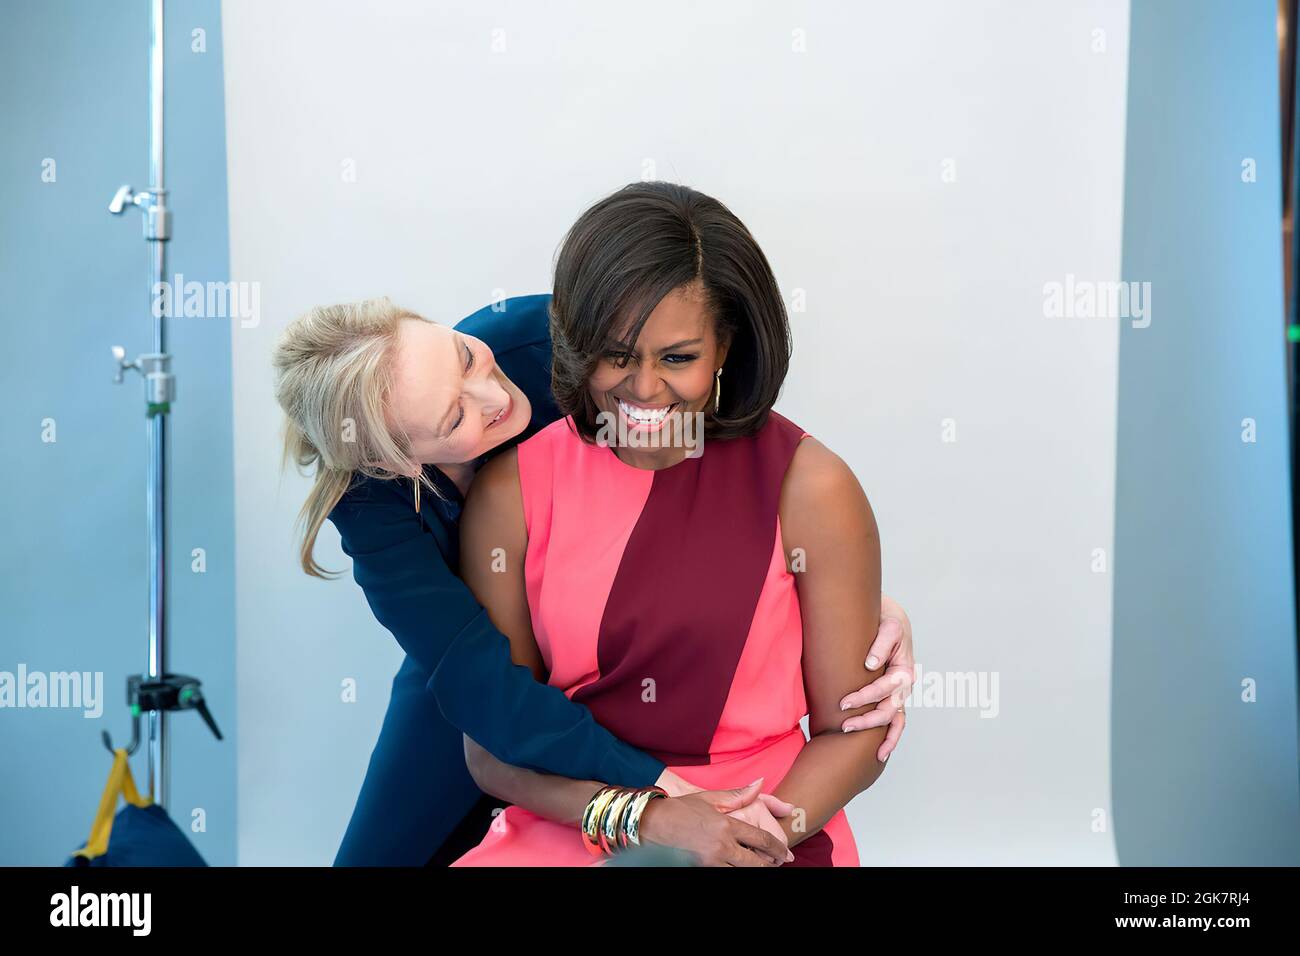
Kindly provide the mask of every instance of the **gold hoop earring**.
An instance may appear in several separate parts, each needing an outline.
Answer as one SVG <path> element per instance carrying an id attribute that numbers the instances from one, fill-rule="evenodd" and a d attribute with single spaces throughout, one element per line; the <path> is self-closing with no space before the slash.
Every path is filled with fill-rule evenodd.
<path id="1" fill-rule="evenodd" d="M 714 414 L 717 415 L 719 411 L 720 401 L 720 378 L 722 371 L 721 367 L 716 370 L 715 377 L 714 404 Z"/>
<path id="2" fill-rule="evenodd" d="M 420 512 L 420 478 L 418 477 L 413 478 L 414 494 L 414 509 L 417 514 Z"/>

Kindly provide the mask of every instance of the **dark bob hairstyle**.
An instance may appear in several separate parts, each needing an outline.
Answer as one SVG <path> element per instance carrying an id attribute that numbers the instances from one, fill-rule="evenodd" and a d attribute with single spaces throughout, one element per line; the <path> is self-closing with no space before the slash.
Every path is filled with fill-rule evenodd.
<path id="1" fill-rule="evenodd" d="M 705 421 L 705 438 L 722 439 L 754 434 L 763 426 L 787 375 L 791 348 L 788 318 L 780 291 L 767 259 L 744 224 L 719 201 L 685 186 L 664 182 L 637 182 L 622 188 L 586 210 L 567 233 L 556 258 L 550 318 L 553 351 L 552 390 L 561 413 L 571 415 L 584 440 L 594 443 L 598 430 L 597 409 L 588 392 L 588 379 L 621 330 L 630 329 L 625 342 L 633 346 L 650 314 L 666 295 L 699 279 L 702 283 L 707 311 L 713 318 L 716 337 L 729 345 L 722 378 L 720 412 L 714 416 L 711 401 Z"/>

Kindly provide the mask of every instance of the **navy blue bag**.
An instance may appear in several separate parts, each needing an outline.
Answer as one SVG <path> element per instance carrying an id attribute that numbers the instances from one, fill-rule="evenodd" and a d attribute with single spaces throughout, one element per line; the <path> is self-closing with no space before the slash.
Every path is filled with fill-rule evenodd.
<path id="1" fill-rule="evenodd" d="M 130 769 L 126 749 L 118 748 L 115 752 L 114 761 L 88 840 L 65 861 L 64 867 L 123 867 L 174 866 L 200 867 L 208 865 L 164 809 L 137 791 Z M 115 813 L 119 795 L 124 797 L 127 805 Z"/>

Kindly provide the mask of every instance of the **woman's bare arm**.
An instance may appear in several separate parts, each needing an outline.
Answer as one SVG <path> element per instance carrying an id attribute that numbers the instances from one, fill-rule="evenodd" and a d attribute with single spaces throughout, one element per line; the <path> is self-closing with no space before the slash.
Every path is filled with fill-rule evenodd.
<path id="1" fill-rule="evenodd" d="M 840 701 L 859 686 L 863 664 L 880 620 L 881 570 L 878 530 L 869 502 L 848 465 L 813 438 L 805 438 L 797 449 L 783 484 L 780 509 L 784 553 L 801 547 L 806 558 L 806 567 L 795 574 L 803 625 L 803 676 L 809 709 L 810 738 L 774 794 L 795 806 L 795 813 L 780 820 L 792 846 L 821 829 L 833 815 L 878 778 L 884 765 L 875 757 L 888 728 L 883 726 L 847 733 L 841 730 L 842 720 L 870 712 L 876 704 L 840 711 Z M 871 680 L 883 673 L 883 665 L 869 675 Z"/>
<path id="2" fill-rule="evenodd" d="M 544 818 L 567 824 L 577 824 L 585 807 L 592 797 L 603 785 L 596 781 L 583 781 L 541 774 L 506 764 L 493 756 L 466 735 L 464 739 L 466 764 L 480 789 L 507 802 L 520 806 Z"/>
<path id="3" fill-rule="evenodd" d="M 485 465 L 472 484 L 461 519 L 460 575 L 489 614 L 494 626 L 509 638 L 512 661 L 529 667 L 538 682 L 546 681 L 545 665 L 532 629 L 523 571 L 527 542 L 516 451 L 511 448 Z M 465 735 L 466 764 L 479 787 L 486 792 L 551 819 L 576 823 L 586 804 L 602 783 L 547 775 L 505 764 Z"/>
<path id="4" fill-rule="evenodd" d="M 524 566 L 527 538 L 516 450 L 510 449 L 490 461 L 480 470 L 467 495 L 460 526 L 460 576 L 487 611 L 493 625 L 509 638 L 512 662 L 529 667 L 537 681 L 545 683 L 547 677 L 543 660 L 532 629 L 524 579 Z"/>

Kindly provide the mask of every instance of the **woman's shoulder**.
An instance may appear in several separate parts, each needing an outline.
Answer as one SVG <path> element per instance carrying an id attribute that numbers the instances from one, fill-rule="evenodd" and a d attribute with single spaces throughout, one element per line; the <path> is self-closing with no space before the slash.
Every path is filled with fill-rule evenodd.
<path id="1" fill-rule="evenodd" d="M 565 417 L 550 423 L 525 440 L 497 454 L 484 465 L 475 481 L 475 485 L 484 480 L 490 483 L 511 482 L 517 486 L 522 477 L 526 478 L 550 465 L 558 455 L 564 454 L 563 448 L 574 440 L 581 441 L 569 418 Z"/>
<path id="2" fill-rule="evenodd" d="M 869 558 L 874 551 L 877 564 L 879 559 L 879 530 L 872 507 L 857 477 L 847 462 L 820 441 L 810 436 L 803 438 L 792 458 L 781 488 L 779 516 L 783 540 L 804 549 L 809 554 L 829 555 L 833 560 L 818 562 L 821 567 L 850 566 L 853 559 Z"/>
<path id="3" fill-rule="evenodd" d="M 568 487 L 563 477 L 574 473 L 568 469 L 582 453 L 581 439 L 566 417 L 551 423 L 523 442 L 498 454 L 481 469 L 472 486 L 467 510 L 501 510 L 508 516 L 505 521 L 514 522 L 522 515 L 526 527 L 532 527 L 535 514 L 551 496 L 554 489 Z"/>
<path id="4" fill-rule="evenodd" d="M 506 449 L 495 455 L 482 466 L 475 476 L 470 488 L 470 495 L 487 493 L 490 488 L 493 493 L 498 493 L 502 485 L 518 484 L 519 469 L 518 458 L 520 449 L 526 443 Z"/>
<path id="5" fill-rule="evenodd" d="M 768 411 L 766 419 L 754 437 L 762 444 L 783 449 L 793 455 L 801 441 L 810 434 L 800 426 L 773 409 Z"/>
<path id="6" fill-rule="evenodd" d="M 822 442 L 785 418 L 777 426 L 787 441 L 792 437 L 795 442 L 783 480 L 781 505 L 783 516 L 787 510 L 799 514 L 822 511 L 832 512 L 866 504 L 866 496 L 856 475 L 847 462 Z"/>
<path id="7" fill-rule="evenodd" d="M 517 445 L 517 450 L 522 460 L 531 463 L 554 457 L 575 441 L 581 444 L 582 441 L 570 416 L 564 416 L 544 426 L 528 438 Z"/>
<path id="8" fill-rule="evenodd" d="M 476 474 L 467 495 L 461 525 L 462 544 L 468 535 L 477 535 L 486 530 L 490 533 L 500 532 L 518 525 L 523 514 L 517 448 L 510 448 L 493 457 Z"/>
<path id="9" fill-rule="evenodd" d="M 740 469 L 751 475 L 753 479 L 765 483 L 782 482 L 802 444 L 810 440 L 805 430 L 778 412 L 769 409 L 761 425 L 747 435 L 719 440 L 716 447 L 724 449 L 722 460 L 729 463 L 730 470 Z M 710 444 L 706 439 L 702 456 L 707 458 Z"/>

